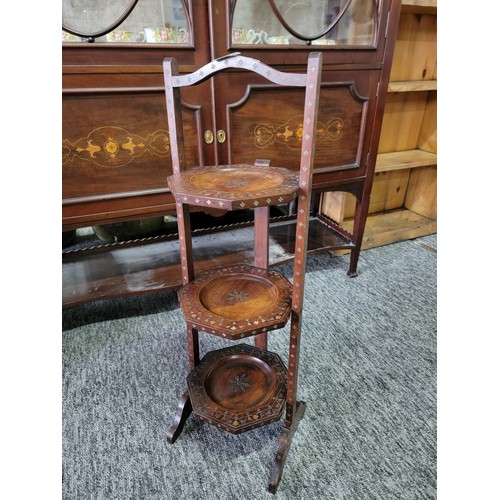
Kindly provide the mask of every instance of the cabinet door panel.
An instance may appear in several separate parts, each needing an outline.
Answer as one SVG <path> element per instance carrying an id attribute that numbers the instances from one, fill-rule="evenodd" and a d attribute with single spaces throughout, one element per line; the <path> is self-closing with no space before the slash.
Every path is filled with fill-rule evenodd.
<path id="1" fill-rule="evenodd" d="M 128 209 L 137 208 L 137 198 L 161 195 L 161 204 L 171 202 L 166 179 L 172 172 L 170 153 L 170 142 L 166 114 L 164 93 L 160 91 L 140 91 L 101 93 L 68 93 L 64 95 L 62 110 L 63 114 L 62 167 L 63 205 L 68 206 L 68 211 L 81 217 L 102 211 L 102 200 L 114 200 L 114 206 L 118 207 L 115 216 L 119 217 L 127 213 Z M 204 110 L 201 106 L 189 105 L 184 110 L 186 128 L 185 145 L 187 166 L 193 166 L 205 163 L 205 155 L 199 139 L 203 132 L 203 111 L 211 118 L 210 109 Z M 155 210 L 149 202 L 143 206 L 143 215 Z"/>
<path id="2" fill-rule="evenodd" d="M 239 84 L 229 86 L 223 77 L 217 83 L 216 105 L 220 111 L 217 116 L 217 126 L 227 130 L 228 142 L 228 151 L 222 155 L 231 163 L 253 163 L 256 158 L 270 159 L 275 166 L 284 166 L 298 171 L 303 126 L 303 90 L 296 88 L 280 89 L 272 85 L 254 81 L 250 83 L 243 76 Z M 344 80 L 345 74 L 325 74 L 320 97 L 320 109 L 317 128 L 315 175 L 349 170 L 351 175 L 361 175 L 365 166 L 362 160 L 366 153 L 363 140 L 367 117 L 370 111 L 370 92 L 374 91 L 371 72 L 359 72 L 358 81 Z"/>

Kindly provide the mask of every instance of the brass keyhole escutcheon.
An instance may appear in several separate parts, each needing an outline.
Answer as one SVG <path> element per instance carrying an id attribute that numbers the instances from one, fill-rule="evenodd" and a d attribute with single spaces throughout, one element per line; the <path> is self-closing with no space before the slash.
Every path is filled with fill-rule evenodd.
<path id="1" fill-rule="evenodd" d="M 208 130 L 206 130 L 204 134 L 204 137 L 206 144 L 212 144 L 214 140 L 214 136 L 212 131 Z"/>
<path id="2" fill-rule="evenodd" d="M 226 135 L 225 131 L 221 129 L 217 131 L 217 139 L 220 144 L 222 144 L 224 143 L 226 139 Z"/>

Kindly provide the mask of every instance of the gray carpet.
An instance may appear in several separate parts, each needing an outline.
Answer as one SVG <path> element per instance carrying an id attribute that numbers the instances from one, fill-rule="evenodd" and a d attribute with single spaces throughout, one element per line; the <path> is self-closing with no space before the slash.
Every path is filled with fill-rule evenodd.
<path id="1" fill-rule="evenodd" d="M 307 402 L 306 413 L 295 435 L 276 499 L 406 500 L 436 498 L 436 259 L 437 239 L 435 235 L 361 252 L 358 278 L 350 279 L 346 275 L 348 256 L 334 257 L 328 254 L 308 257 L 298 396 Z M 187 366 L 184 322 L 174 291 L 140 297 L 116 299 L 82 305 L 63 312 L 63 496 L 64 500 L 89 499 L 188 499 L 219 500 L 275 498 L 266 489 L 282 421 L 236 436 L 190 418 L 175 445 L 166 444 L 166 433 L 172 421 L 179 398 L 186 386 Z M 268 348 L 287 360 L 288 328 L 271 333 Z M 231 344 L 215 337 L 201 336 L 202 353 Z M 290 278 L 291 268 L 288 264 L 279 268 Z"/>

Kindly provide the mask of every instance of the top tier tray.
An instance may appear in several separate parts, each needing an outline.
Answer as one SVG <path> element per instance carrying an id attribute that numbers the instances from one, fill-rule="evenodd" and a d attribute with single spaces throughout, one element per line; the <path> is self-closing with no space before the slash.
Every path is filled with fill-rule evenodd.
<path id="1" fill-rule="evenodd" d="M 193 205 L 228 210 L 235 210 L 288 203 L 296 199 L 299 180 L 298 174 L 284 168 L 237 164 L 232 165 L 200 167 L 169 176 L 168 185 L 177 202 Z"/>

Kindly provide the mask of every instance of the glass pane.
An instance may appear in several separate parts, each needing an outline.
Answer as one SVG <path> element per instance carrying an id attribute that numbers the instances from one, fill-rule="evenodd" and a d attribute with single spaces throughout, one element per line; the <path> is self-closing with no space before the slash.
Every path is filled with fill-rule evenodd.
<path id="1" fill-rule="evenodd" d="M 120 43 L 147 43 L 190 44 L 191 38 L 188 24 L 182 0 L 139 0 L 130 15 L 113 31 L 101 37 L 96 37 L 95 42 Z M 104 29 L 121 16 L 130 3 L 130 0 L 109 0 L 105 2 L 98 0 L 63 0 L 63 25 L 77 32 L 91 33 Z M 82 41 L 80 38 L 63 31 L 63 41 Z"/>
<path id="2" fill-rule="evenodd" d="M 274 0 L 275 9 L 279 12 L 274 13 L 270 0 L 237 0 L 232 23 L 232 45 L 262 44 L 298 44 L 302 45 L 310 43 L 314 45 L 373 45 L 374 41 L 376 12 L 376 0 L 302 0 L 294 2 L 287 0 Z"/>
<path id="3" fill-rule="evenodd" d="M 132 0 L 114 0 L 104 3 L 97 0 L 62 0 L 62 13 L 63 25 L 77 32 L 86 33 L 93 33 L 104 29 L 118 19 L 128 8 Z"/>

